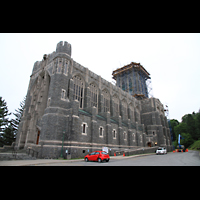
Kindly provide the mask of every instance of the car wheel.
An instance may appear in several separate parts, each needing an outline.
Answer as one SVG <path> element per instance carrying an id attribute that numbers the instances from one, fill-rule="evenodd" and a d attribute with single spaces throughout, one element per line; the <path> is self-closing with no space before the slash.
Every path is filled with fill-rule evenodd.
<path id="1" fill-rule="evenodd" d="M 99 163 L 102 162 L 101 158 L 98 158 L 98 161 Z"/>
<path id="2" fill-rule="evenodd" d="M 109 159 L 105 161 L 108 162 L 109 162 L 109 160 Z"/>
<path id="3" fill-rule="evenodd" d="M 85 161 L 88 162 L 89 161 L 88 158 L 85 158 Z"/>

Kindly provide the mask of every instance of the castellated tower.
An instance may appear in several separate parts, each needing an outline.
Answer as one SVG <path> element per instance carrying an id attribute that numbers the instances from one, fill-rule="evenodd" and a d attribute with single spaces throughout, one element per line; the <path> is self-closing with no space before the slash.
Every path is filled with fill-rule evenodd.
<path id="1" fill-rule="evenodd" d="M 62 41 L 57 44 L 56 50 L 50 54 L 44 54 L 43 59 L 34 63 L 33 70 L 30 79 L 23 115 L 20 123 L 16 140 L 16 144 L 17 148 L 31 148 L 37 152 L 40 158 L 57 158 L 61 155 L 65 155 L 66 149 L 72 158 L 83 157 L 90 152 L 96 150 L 101 150 L 105 145 L 110 149 L 109 154 L 114 156 L 114 152 L 118 152 L 127 150 L 132 151 L 141 147 L 145 148 L 150 152 L 155 152 L 155 148 L 161 145 L 171 149 L 171 139 L 167 120 L 164 114 L 163 106 L 159 100 L 155 98 L 148 98 L 148 94 L 146 91 L 145 80 L 149 77 L 149 73 L 140 66 L 133 63 L 129 66 L 132 73 L 136 75 L 129 78 L 128 74 L 119 74 L 120 69 L 112 75 L 118 80 L 116 86 L 74 61 L 71 57 L 71 44 Z M 122 81 L 126 75 L 126 82 L 124 87 Z M 129 80 L 132 81 L 130 86 Z M 136 81 L 133 77 L 137 77 Z"/>
<path id="2" fill-rule="evenodd" d="M 60 41 L 57 45 L 56 52 L 59 53 L 57 52 L 65 53 L 69 55 L 71 58 L 71 44 L 69 44 L 69 43 L 65 41 L 63 45 L 63 41 Z"/>

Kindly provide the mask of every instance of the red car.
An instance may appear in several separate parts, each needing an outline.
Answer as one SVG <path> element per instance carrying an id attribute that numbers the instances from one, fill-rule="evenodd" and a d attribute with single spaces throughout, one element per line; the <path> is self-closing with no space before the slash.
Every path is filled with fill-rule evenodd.
<path id="1" fill-rule="evenodd" d="M 96 161 L 101 162 L 105 160 L 107 162 L 109 162 L 110 159 L 109 154 L 108 154 L 104 151 L 93 151 L 93 152 L 85 156 L 84 158 L 86 162 L 91 161 Z"/>

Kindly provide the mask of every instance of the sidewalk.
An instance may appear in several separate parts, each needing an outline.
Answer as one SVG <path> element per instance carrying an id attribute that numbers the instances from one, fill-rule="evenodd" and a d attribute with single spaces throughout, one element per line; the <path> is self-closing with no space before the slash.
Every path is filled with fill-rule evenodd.
<path id="1" fill-rule="evenodd" d="M 83 159 L 69 160 L 64 160 L 48 159 L 38 159 L 34 160 L 10 160 L 0 161 L 0 166 L 28 166 L 41 164 L 56 163 L 74 162 L 78 162 L 83 161 Z"/>
<path id="2" fill-rule="evenodd" d="M 68 163 L 77 162 L 84 162 L 84 159 L 76 159 L 64 160 L 48 159 L 38 159 L 34 160 L 10 160 L 0 161 L 0 166 L 32 166 L 42 164 L 60 163 L 65 163 L 70 162 Z M 146 156 L 156 154 L 154 153 L 150 153 L 146 154 L 141 154 L 129 156 L 110 156 L 111 161 L 112 160 L 125 159 L 136 157 L 142 156 Z"/>

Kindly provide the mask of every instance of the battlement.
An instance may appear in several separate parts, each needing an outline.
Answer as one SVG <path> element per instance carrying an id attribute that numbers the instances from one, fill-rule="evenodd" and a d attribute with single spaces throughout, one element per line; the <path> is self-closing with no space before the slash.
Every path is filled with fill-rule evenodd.
<path id="1" fill-rule="evenodd" d="M 63 46 L 63 41 L 60 41 L 57 45 L 56 49 L 56 53 L 60 52 L 68 54 L 71 58 L 71 44 L 67 43 L 69 42 L 64 41 L 64 45 Z"/>

